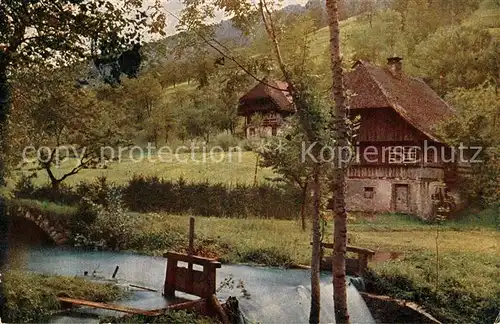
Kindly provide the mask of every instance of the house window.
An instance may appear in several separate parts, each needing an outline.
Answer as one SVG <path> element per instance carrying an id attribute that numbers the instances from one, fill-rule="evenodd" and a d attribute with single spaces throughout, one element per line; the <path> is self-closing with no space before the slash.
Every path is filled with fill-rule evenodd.
<path id="1" fill-rule="evenodd" d="M 389 163 L 391 164 L 410 163 L 416 163 L 417 161 L 417 147 L 409 146 L 393 146 L 395 147 L 390 147 L 389 154 Z"/>
<path id="2" fill-rule="evenodd" d="M 371 199 L 373 198 L 374 194 L 374 187 L 364 187 L 364 198 Z"/>

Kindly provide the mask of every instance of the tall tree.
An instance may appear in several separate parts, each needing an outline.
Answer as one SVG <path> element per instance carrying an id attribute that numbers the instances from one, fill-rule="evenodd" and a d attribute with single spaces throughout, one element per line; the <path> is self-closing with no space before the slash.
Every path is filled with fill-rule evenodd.
<path id="1" fill-rule="evenodd" d="M 346 267 L 345 260 L 347 241 L 347 218 L 345 198 L 346 178 L 346 166 L 343 161 L 345 161 L 343 154 L 341 154 L 341 158 L 338 162 L 335 172 L 335 178 L 332 183 L 333 199 L 332 197 L 334 216 L 334 230 L 333 237 L 334 241 L 333 264 L 334 307 L 335 309 L 336 323 L 344 323 L 349 322 L 349 316 L 347 306 L 346 279 Z M 336 144 L 338 148 L 337 153 L 344 152 L 344 149 L 349 145 L 348 138 L 347 106 L 348 104 L 344 89 L 342 63 L 340 47 L 340 35 L 337 0 L 327 0 L 327 7 L 330 35 L 331 64 L 333 83 L 332 87 L 335 104 L 331 112 L 333 119 L 332 129 L 335 133 Z"/>

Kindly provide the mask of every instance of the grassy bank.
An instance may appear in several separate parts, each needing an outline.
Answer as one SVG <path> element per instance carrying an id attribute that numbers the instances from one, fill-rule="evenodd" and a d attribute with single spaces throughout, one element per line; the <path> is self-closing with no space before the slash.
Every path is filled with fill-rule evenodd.
<path id="1" fill-rule="evenodd" d="M 148 317 L 140 315 L 136 315 L 127 317 L 115 318 L 104 318 L 100 323 L 132 323 L 169 324 L 173 323 L 180 324 L 208 324 L 219 323 L 219 322 L 211 318 L 201 316 L 196 313 L 183 311 L 176 311 L 174 312 L 170 312 L 164 315 L 155 317 Z"/>
<path id="2" fill-rule="evenodd" d="M 7 305 L 6 316 L 3 320 L 10 323 L 23 323 L 44 322 L 48 320 L 49 316 L 60 309 L 60 304 L 57 299 L 58 296 L 67 296 L 95 301 L 104 302 L 115 300 L 123 297 L 124 293 L 121 289 L 114 285 L 93 283 L 83 279 L 57 276 L 47 276 L 25 272 L 17 271 L 10 271 L 5 274 L 5 280 L 4 292 L 7 299 Z"/>

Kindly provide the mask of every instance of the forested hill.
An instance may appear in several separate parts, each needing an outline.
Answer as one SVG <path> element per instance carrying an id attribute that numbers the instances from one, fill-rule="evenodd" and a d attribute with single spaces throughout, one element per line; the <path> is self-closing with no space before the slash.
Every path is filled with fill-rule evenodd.
<path id="1" fill-rule="evenodd" d="M 344 19 L 341 24 L 342 48 L 346 69 L 357 59 L 363 59 L 384 65 L 386 58 L 395 54 L 404 58 L 404 68 L 407 73 L 430 80 L 433 87 L 442 95 L 456 87 L 470 87 L 478 85 L 490 78 L 497 65 L 500 33 L 500 0 L 429 1 L 425 0 L 368 0 L 358 1 L 344 0 L 341 7 Z M 215 52 L 194 35 L 179 34 L 151 46 L 146 56 L 153 57 L 156 62 L 161 61 L 162 70 L 167 79 L 162 83 L 172 85 L 193 80 L 206 84 L 206 77 L 213 72 L 213 62 L 219 54 Z M 310 56 L 318 65 L 328 64 L 328 50 L 329 36 L 324 9 L 324 0 L 311 0 L 304 6 L 288 6 L 280 12 L 285 33 L 297 33 L 293 37 L 302 37 L 292 28 L 299 26 L 311 27 L 308 37 Z M 269 58 L 273 56 L 260 38 L 262 34 L 257 31 L 253 37 L 245 36 L 227 20 L 214 27 L 214 38 L 222 42 L 243 61 L 251 54 L 253 58 Z M 461 70 L 465 65 L 471 70 L 464 76 Z M 240 57 L 243 51 L 247 57 Z M 192 52 L 195 43 L 197 50 Z"/>

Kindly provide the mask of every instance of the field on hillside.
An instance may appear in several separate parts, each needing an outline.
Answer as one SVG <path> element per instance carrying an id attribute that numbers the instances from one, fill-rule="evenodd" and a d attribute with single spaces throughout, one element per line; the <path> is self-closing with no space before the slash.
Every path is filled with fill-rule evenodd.
<path id="1" fill-rule="evenodd" d="M 196 182 L 223 183 L 228 185 L 243 184 L 253 184 L 254 180 L 257 156 L 252 152 L 235 152 L 231 155 L 227 153 L 210 155 L 206 153 L 205 160 L 203 154 L 197 152 L 194 156 L 190 154 L 168 155 L 155 156 L 141 158 L 137 157 L 134 161 L 127 157 L 120 162 L 113 162 L 109 164 L 107 169 L 84 169 L 77 174 L 68 178 L 65 182 L 69 185 L 73 185 L 83 181 L 92 181 L 96 178 L 104 176 L 111 182 L 117 184 L 123 184 L 130 180 L 134 175 L 154 176 L 175 181 L 181 178 L 189 182 Z M 75 164 L 75 160 L 66 161 L 61 167 L 53 169 L 57 177 L 70 171 Z M 274 176 L 272 170 L 259 167 L 257 171 L 257 182 L 265 182 L 266 178 Z M 49 183 L 46 171 L 39 171 L 34 181 L 35 185 L 44 185 Z M 13 172 L 10 187 L 21 175 L 31 173 L 25 170 Z"/>

